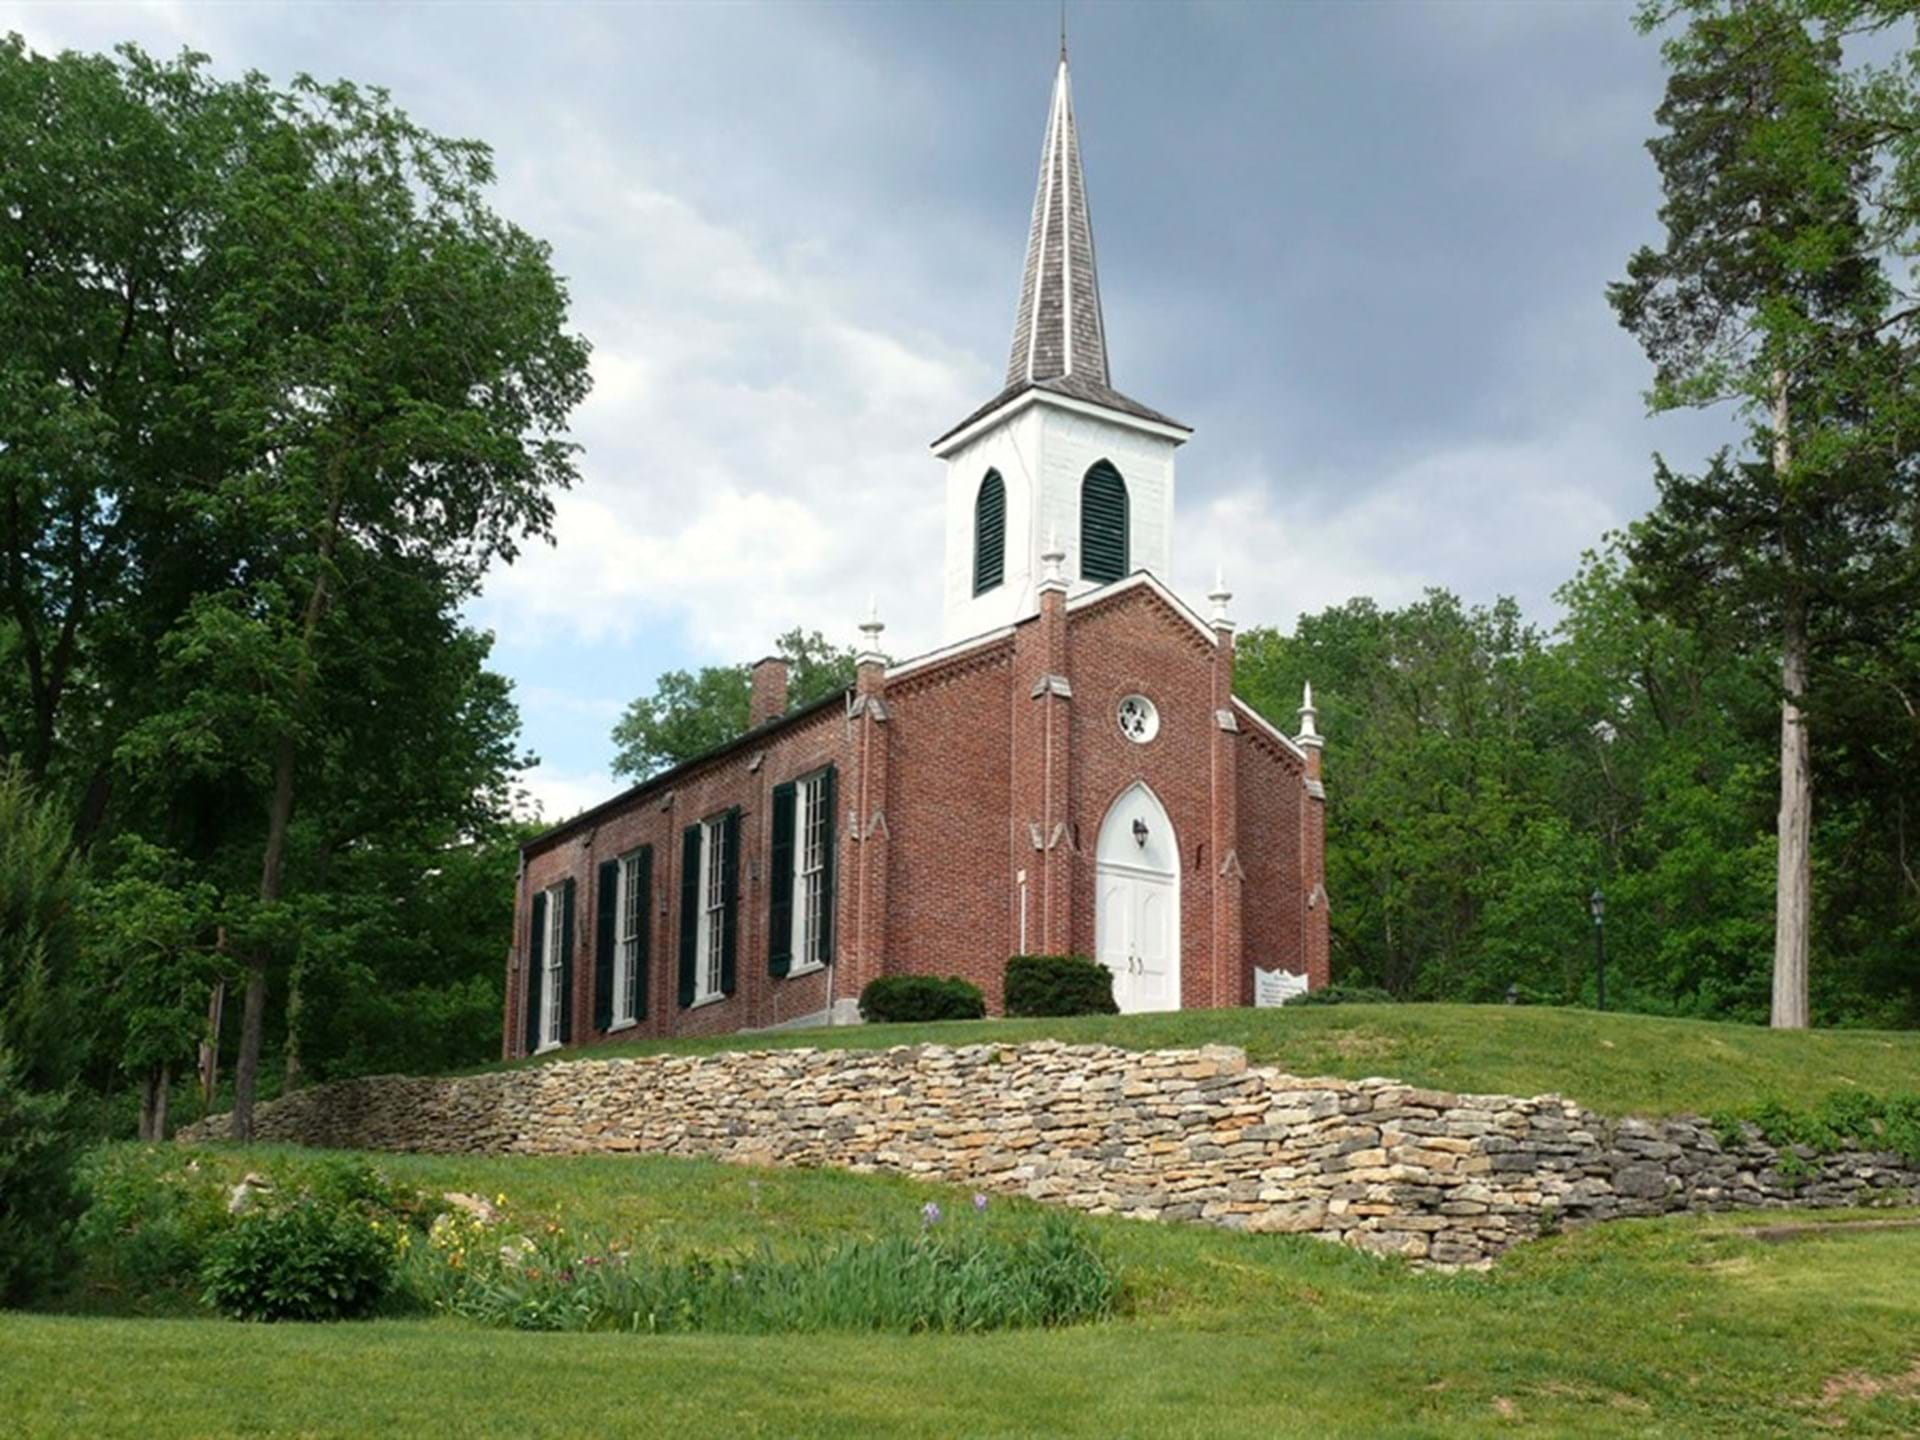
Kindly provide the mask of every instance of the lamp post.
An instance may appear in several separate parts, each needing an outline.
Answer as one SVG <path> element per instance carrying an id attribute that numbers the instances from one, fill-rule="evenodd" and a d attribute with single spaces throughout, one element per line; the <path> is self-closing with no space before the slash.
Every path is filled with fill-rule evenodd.
<path id="1" fill-rule="evenodd" d="M 1596 939 L 1598 1009 L 1606 1010 L 1604 924 L 1605 898 L 1600 888 L 1596 886 L 1590 896 L 1588 902 Z"/>

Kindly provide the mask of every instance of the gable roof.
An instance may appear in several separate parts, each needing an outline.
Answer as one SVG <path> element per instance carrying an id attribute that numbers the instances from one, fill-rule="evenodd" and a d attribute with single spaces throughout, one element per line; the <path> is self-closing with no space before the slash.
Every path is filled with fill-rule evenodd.
<path id="1" fill-rule="evenodd" d="M 844 705 L 853 688 L 847 685 L 819 699 L 775 717 L 719 745 L 657 773 L 525 841 L 520 847 L 523 857 L 543 848 L 571 833 L 595 823 L 608 814 L 666 790 L 673 783 L 693 771 L 760 743 L 836 704 Z"/>

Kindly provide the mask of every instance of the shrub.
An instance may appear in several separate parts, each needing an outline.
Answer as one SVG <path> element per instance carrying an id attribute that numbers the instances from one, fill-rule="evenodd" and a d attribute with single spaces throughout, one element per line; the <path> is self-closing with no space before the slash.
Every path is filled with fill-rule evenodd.
<path id="1" fill-rule="evenodd" d="M 202 1270 L 206 1303 L 232 1318 L 260 1321 L 295 1320 L 318 1321 L 354 1318 L 370 1314 L 389 1293 L 394 1275 L 395 1246 L 359 1213 L 304 1196 L 283 1208 L 248 1213 L 213 1241 Z"/>
<path id="2" fill-rule="evenodd" d="M 1004 989 L 1007 1015 L 1043 1017 L 1119 1013 L 1113 994 L 1111 972 L 1102 964 L 1080 955 L 1021 955 L 1008 959 Z"/>
<path id="3" fill-rule="evenodd" d="M 220 1174 L 170 1147 L 124 1145 L 101 1147 L 84 1160 L 80 1177 L 88 1205 L 75 1230 L 91 1283 L 137 1301 L 187 1302 L 196 1297 L 201 1269 L 215 1236 L 232 1225 L 226 1186 Z"/>
<path id="4" fill-rule="evenodd" d="M 1310 990 L 1289 998 L 1286 1005 L 1324 1005 L 1394 1003 L 1394 997 L 1384 989 L 1368 986 L 1327 985 L 1316 990 Z"/>
<path id="5" fill-rule="evenodd" d="M 957 977 L 942 979 L 925 976 L 887 976 L 872 981 L 863 989 L 859 1003 L 863 1018 L 873 1023 L 905 1023 L 950 1020 L 981 1019 L 985 1014 L 984 996 L 979 987 Z"/>
<path id="6" fill-rule="evenodd" d="M 0 1306 L 17 1304 L 44 1291 L 67 1267 L 68 1220 L 73 1210 L 73 1150 L 65 1095 L 29 1089 L 20 1083 L 13 1054 L 0 1045 Z"/>

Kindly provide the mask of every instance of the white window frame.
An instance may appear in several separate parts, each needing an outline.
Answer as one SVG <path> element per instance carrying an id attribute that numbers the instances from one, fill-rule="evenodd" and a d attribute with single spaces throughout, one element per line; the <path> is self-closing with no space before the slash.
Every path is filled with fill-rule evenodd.
<path id="1" fill-rule="evenodd" d="M 821 770 L 795 781 L 795 831 L 793 839 L 794 862 L 790 978 L 823 969 L 822 945 L 827 863 L 826 769 Z"/>
<path id="2" fill-rule="evenodd" d="M 702 822 L 701 863 L 698 891 L 701 903 L 697 924 L 694 1006 L 723 999 L 722 979 L 726 898 L 724 888 L 724 856 L 726 816 L 722 815 Z"/>
<path id="3" fill-rule="evenodd" d="M 636 850 L 620 857 L 618 864 L 615 908 L 616 932 L 611 1031 L 637 1024 L 638 960 L 642 930 L 648 911 L 648 898 L 638 894 L 641 851 Z"/>
<path id="4" fill-rule="evenodd" d="M 562 980 L 565 958 L 564 881 L 547 888 L 545 892 L 547 933 L 544 945 L 541 980 L 542 1011 L 538 1054 L 561 1046 L 560 1034 L 563 998 Z"/>

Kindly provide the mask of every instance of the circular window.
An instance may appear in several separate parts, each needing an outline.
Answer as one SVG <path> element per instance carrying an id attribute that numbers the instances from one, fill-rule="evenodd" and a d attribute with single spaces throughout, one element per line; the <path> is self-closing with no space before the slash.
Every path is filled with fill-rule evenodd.
<path id="1" fill-rule="evenodd" d="M 1118 724 L 1123 735 L 1134 742 L 1144 744 L 1156 737 L 1159 726 L 1159 718 L 1156 707 L 1143 695 L 1133 694 L 1127 696 L 1120 702 L 1117 713 Z"/>

